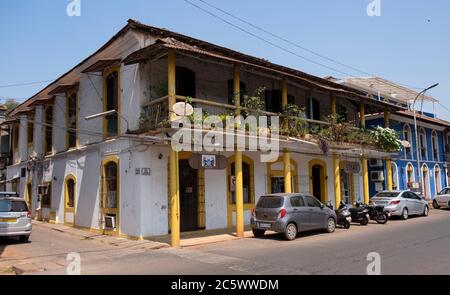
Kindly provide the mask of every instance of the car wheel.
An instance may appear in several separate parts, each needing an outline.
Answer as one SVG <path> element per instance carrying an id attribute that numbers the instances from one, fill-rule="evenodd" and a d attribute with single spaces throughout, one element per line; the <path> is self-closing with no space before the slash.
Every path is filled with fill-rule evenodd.
<path id="1" fill-rule="evenodd" d="M 401 218 L 403 219 L 401 220 L 407 220 L 409 216 L 408 209 L 406 208 L 404 208 L 402 212 Z"/>
<path id="2" fill-rule="evenodd" d="M 23 235 L 19 237 L 20 241 L 23 242 L 28 242 L 29 240 L 29 236 L 27 235 Z"/>
<path id="3" fill-rule="evenodd" d="M 297 227 L 294 223 L 289 223 L 286 228 L 285 232 L 284 233 L 284 237 L 285 239 L 290 241 L 295 240 L 296 237 L 298 232 Z"/>
<path id="4" fill-rule="evenodd" d="M 436 209 L 440 209 L 440 207 L 435 199 L 433 202 L 433 208 Z"/>
<path id="5" fill-rule="evenodd" d="M 426 217 L 427 216 L 429 215 L 429 210 L 428 206 L 425 206 L 424 210 L 422 214 L 422 216 Z"/>
<path id="6" fill-rule="evenodd" d="M 259 238 L 264 236 L 265 232 L 265 230 L 257 229 L 252 229 L 254 237 Z"/>
<path id="7" fill-rule="evenodd" d="M 329 218 L 327 222 L 327 226 L 326 231 L 329 233 L 333 233 L 335 230 L 336 226 L 336 222 L 333 218 Z"/>

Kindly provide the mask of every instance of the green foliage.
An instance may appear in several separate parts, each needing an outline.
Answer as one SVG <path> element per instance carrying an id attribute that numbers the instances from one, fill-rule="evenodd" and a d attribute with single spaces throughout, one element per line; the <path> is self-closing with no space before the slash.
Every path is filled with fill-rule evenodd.
<path id="1" fill-rule="evenodd" d="M 265 109 L 265 102 L 263 98 L 265 89 L 265 87 L 258 87 L 252 95 L 244 95 L 242 98 L 242 102 L 241 104 L 243 108 L 245 108 L 243 115 L 247 116 L 250 115 L 258 116 L 261 115 L 261 111 Z"/>
<path id="2" fill-rule="evenodd" d="M 304 119 L 304 113 L 305 109 L 304 108 L 294 104 L 288 104 L 283 112 L 283 117 L 287 119 L 287 125 L 283 123 L 283 127 L 280 131 L 282 134 L 295 137 L 304 138 L 307 132 L 307 125 Z"/>
<path id="3" fill-rule="evenodd" d="M 6 108 L 7 112 L 9 112 L 13 109 L 19 105 L 20 104 L 16 101 L 12 99 L 8 99 L 4 104 L 4 105 Z"/>
<path id="4" fill-rule="evenodd" d="M 376 126 L 375 130 L 371 131 L 371 137 L 372 135 L 374 141 L 378 147 L 387 152 L 397 152 L 401 150 L 401 142 L 399 136 L 399 135 L 395 130 L 388 128 L 384 128 L 380 126 Z"/>
<path id="5" fill-rule="evenodd" d="M 342 120 L 342 117 L 337 114 L 332 114 L 327 117 L 327 121 L 329 124 L 328 126 L 320 130 L 319 135 L 324 138 L 331 141 L 336 142 L 343 142 L 346 138 L 346 137 L 350 132 L 351 130 L 350 125 Z"/>

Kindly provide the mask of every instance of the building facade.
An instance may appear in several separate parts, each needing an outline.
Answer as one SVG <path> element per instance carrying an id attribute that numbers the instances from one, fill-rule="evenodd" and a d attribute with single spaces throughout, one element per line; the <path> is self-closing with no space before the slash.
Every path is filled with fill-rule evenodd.
<path id="1" fill-rule="evenodd" d="M 327 117 L 343 110 L 346 121 L 361 129 L 366 127 L 366 114 L 397 111 L 401 108 L 393 104 L 368 98 L 363 92 L 314 76 L 180 34 L 130 21 L 127 25 L 100 49 L 10 113 L 5 123 L 10 131 L 12 159 L 7 169 L 7 189 L 18 191 L 29 203 L 35 218 L 74 226 L 104 233 L 139 238 L 172 234 L 172 245 L 178 246 L 180 231 L 235 227 L 238 236 L 242 236 L 244 224 L 248 224 L 253 209 L 260 195 L 277 192 L 300 192 L 314 195 L 323 202 L 339 203 L 341 199 L 350 202 L 358 200 L 369 201 L 368 158 L 382 159 L 391 155 L 376 147 L 349 142 L 323 142 L 317 134 L 331 125 Z M 267 162 L 261 160 L 264 151 L 233 148 L 225 151 L 223 143 L 213 143 L 213 150 L 178 151 L 173 149 L 171 142 L 178 129 L 169 124 L 174 120 L 174 105 L 178 102 L 188 102 L 208 115 L 239 115 L 252 110 L 243 106 L 242 100 L 261 89 L 264 108 L 257 113 L 272 116 L 282 115 L 282 125 L 301 120 L 303 126 L 293 135 L 291 127 L 284 128 L 277 140 L 279 155 Z M 300 107 L 303 113 L 294 118 L 284 113 L 292 105 Z"/>

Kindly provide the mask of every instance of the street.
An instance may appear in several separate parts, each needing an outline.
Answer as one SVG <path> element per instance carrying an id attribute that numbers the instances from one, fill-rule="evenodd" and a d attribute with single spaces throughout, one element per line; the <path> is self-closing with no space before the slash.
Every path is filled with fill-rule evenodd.
<path id="1" fill-rule="evenodd" d="M 385 226 L 372 222 L 366 227 L 355 224 L 348 230 L 338 228 L 334 234 L 317 232 L 300 234 L 296 240 L 291 242 L 284 241 L 280 235 L 273 234 L 267 235 L 262 239 L 249 238 L 177 249 L 165 248 L 154 250 L 146 250 L 123 246 L 113 246 L 86 239 L 82 239 L 40 226 L 35 227 L 29 243 L 21 244 L 9 239 L 0 239 L 0 265 L 23 263 L 37 261 L 44 266 L 35 274 L 66 274 L 65 259 L 68 252 L 78 252 L 81 256 L 81 274 L 206 274 L 210 275 L 225 274 L 258 274 L 262 275 L 277 274 L 343 274 L 364 275 L 368 264 L 367 253 L 376 252 L 381 255 L 381 272 L 386 275 L 405 274 L 427 275 L 438 274 L 450 274 L 450 210 L 432 210 L 429 217 L 413 217 L 406 221 L 395 219 L 389 221 Z"/>

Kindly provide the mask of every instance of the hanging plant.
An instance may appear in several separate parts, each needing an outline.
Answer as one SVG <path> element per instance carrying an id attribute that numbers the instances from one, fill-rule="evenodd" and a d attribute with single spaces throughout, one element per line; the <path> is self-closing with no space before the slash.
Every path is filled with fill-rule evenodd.
<path id="1" fill-rule="evenodd" d="M 371 131 L 371 134 L 374 140 L 374 141 L 379 148 L 387 152 L 398 152 L 400 151 L 402 146 L 400 140 L 399 135 L 395 130 L 388 128 L 384 128 L 380 126 L 376 126 L 375 130 Z"/>

